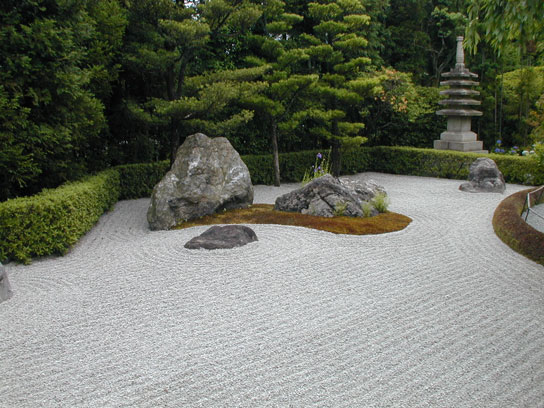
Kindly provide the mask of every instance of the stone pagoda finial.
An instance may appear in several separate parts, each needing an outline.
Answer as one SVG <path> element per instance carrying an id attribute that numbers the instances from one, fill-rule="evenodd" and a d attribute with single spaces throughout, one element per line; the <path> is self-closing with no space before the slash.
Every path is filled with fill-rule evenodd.
<path id="1" fill-rule="evenodd" d="M 463 40 L 464 39 L 461 35 L 456 38 L 457 42 L 456 55 L 456 69 L 462 70 L 465 69 L 464 57 Z"/>

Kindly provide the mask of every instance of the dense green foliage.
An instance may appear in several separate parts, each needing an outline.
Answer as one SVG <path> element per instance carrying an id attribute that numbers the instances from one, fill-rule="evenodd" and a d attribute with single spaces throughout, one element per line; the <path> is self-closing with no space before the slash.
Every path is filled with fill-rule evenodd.
<path id="1" fill-rule="evenodd" d="M 0 203 L 0 261 L 13 260 L 24 262 L 29 262 L 31 257 L 55 254 L 63 254 L 83 235 L 92 228 L 102 214 L 116 203 L 119 197 L 119 173 L 114 170 L 108 170 L 78 182 L 68 183 L 56 189 L 45 190 L 35 196 L 13 199 Z"/>
<path id="2" fill-rule="evenodd" d="M 63 181 L 80 177 L 87 173 L 100 150 L 91 149 L 102 144 L 99 140 L 107 124 L 103 112 L 109 89 L 110 80 L 114 78 L 117 70 L 113 63 L 112 55 L 121 42 L 123 22 L 112 21 L 116 11 L 121 13 L 115 1 L 84 1 L 26 0 L 16 1 L 6 0 L 0 7 L 0 62 L 0 199 L 36 192 L 43 187 L 54 187 Z M 108 34 L 102 31 L 105 27 L 109 29 Z"/>
<path id="3" fill-rule="evenodd" d="M 153 188 L 170 168 L 168 159 L 160 162 L 123 165 L 77 182 L 68 183 L 56 189 L 44 191 L 34 196 L 8 200 L 0 204 L 0 261 L 11 259 L 28 263 L 33 256 L 65 253 L 78 239 L 94 225 L 102 213 L 110 208 L 119 199 L 132 199 L 150 196 Z M 360 147 L 344 150 L 343 155 L 344 175 L 368 171 L 444 178 L 467 179 L 470 164 L 477 158 L 478 154 L 441 151 L 404 147 Z M 544 170 L 535 159 L 516 156 L 488 155 L 497 162 L 508 183 L 544 184 Z M 317 150 L 279 154 L 279 162 L 284 181 L 300 182 L 306 172 L 315 162 Z M 273 184 L 273 155 L 243 155 L 242 158 L 250 172 L 253 184 Z"/>
<path id="4" fill-rule="evenodd" d="M 349 149 L 343 152 L 343 174 L 353 174 L 361 172 L 370 171 L 398 174 L 467 180 L 470 165 L 480 154 L 405 147 L 390 147 L 378 146 L 376 147 L 362 147 Z M 495 161 L 508 183 L 514 183 L 532 185 L 544 184 L 544 170 L 534 158 L 491 154 L 487 156 Z M 303 178 L 306 171 L 314 164 L 316 155 L 321 151 L 314 150 L 280 154 L 280 165 L 283 179 L 287 182 L 300 182 Z M 243 156 L 242 158 L 248 167 L 254 184 L 273 184 L 272 161 L 271 155 L 260 155 L 258 156 Z"/>
<path id="5" fill-rule="evenodd" d="M 170 158 L 187 135 L 200 131 L 212 136 L 225 136 L 242 155 L 273 153 L 272 169 L 275 185 L 292 177 L 284 174 L 278 153 L 332 148 L 332 173 L 351 163 L 339 153 L 353 145 L 430 147 L 445 126 L 444 118 L 436 117 L 439 75 L 454 65 L 455 37 L 468 29 L 468 47 L 478 52 L 467 56 L 467 66 L 480 75 L 483 117 L 472 124 L 488 150 L 500 139 L 503 146 L 532 150 L 532 144 L 543 139 L 544 106 L 540 76 L 544 61 L 542 1 L 510 2 L 499 0 L 333 0 L 297 1 L 215 0 L 187 2 L 167 0 L 5 0 L 0 9 L 0 200 L 31 194 L 106 168 L 130 163 L 159 162 Z"/>
<path id="6" fill-rule="evenodd" d="M 170 162 L 167 160 L 157 162 L 123 165 L 114 167 L 119 172 L 120 186 L 120 199 L 124 200 L 150 196 L 155 185 L 157 184 L 170 168 Z"/>

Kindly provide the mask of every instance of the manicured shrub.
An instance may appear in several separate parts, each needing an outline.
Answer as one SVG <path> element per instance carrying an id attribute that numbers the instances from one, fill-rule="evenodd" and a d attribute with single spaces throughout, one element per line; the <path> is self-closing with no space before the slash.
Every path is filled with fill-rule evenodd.
<path id="1" fill-rule="evenodd" d="M 482 154 L 406 147 L 364 147 L 360 150 L 369 149 L 369 159 L 367 159 L 369 170 L 386 173 L 456 179 L 467 179 L 470 165 L 476 158 L 484 156 L 494 160 L 503 174 L 507 182 L 512 183 L 531 185 L 537 185 L 544 184 L 544 168 L 538 165 L 537 161 L 529 157 L 517 156 L 509 156 L 493 154 L 486 155 Z"/>
<path id="2" fill-rule="evenodd" d="M 509 246 L 516 251 L 540 264 L 544 265 L 544 234 L 527 224 L 521 217 L 527 194 L 531 189 L 519 192 L 508 197 L 501 202 L 495 211 L 492 222 L 495 232 L 499 238 Z"/>
<path id="3" fill-rule="evenodd" d="M 544 166 L 540 166 L 536 159 L 532 157 L 513 156 L 493 154 L 489 154 L 488 157 L 495 161 L 497 165 L 503 174 L 507 182 L 511 183 L 529 185 L 540 185 L 544 184 Z"/>
<path id="4" fill-rule="evenodd" d="M 153 188 L 170 169 L 170 162 L 167 160 L 158 162 L 134 164 L 123 165 L 115 167 L 119 174 L 120 180 L 120 199 L 132 199 L 152 196 L 151 195 Z"/>
<path id="5" fill-rule="evenodd" d="M 0 202 L 0 261 L 13 260 L 29 262 L 31 257 L 64 253 L 84 234 L 91 229 L 103 212 L 109 208 L 119 199 L 130 199 L 150 196 L 153 188 L 171 167 L 168 161 L 150 163 L 122 165 L 77 182 L 69 183 L 54 190 L 45 190 L 38 195 Z M 369 147 L 365 146 L 344 151 L 342 157 L 342 174 L 351 174 L 368 171 L 433 177 L 467 179 L 470 165 L 480 154 L 405 147 Z M 535 185 L 544 184 L 544 169 L 537 161 L 527 157 L 489 154 L 504 175 L 507 182 Z M 280 154 L 281 182 L 301 182 L 305 173 L 315 162 L 317 153 L 327 154 L 322 149 Z M 250 172 L 253 184 L 273 184 L 273 168 L 272 155 L 246 155 L 242 157 Z"/>
<path id="6" fill-rule="evenodd" d="M 78 182 L 67 183 L 55 189 L 45 190 L 38 194 L 33 196 L 14 199 L 0 203 L 0 261 L 13 260 L 28 263 L 31 257 L 66 253 L 70 247 L 96 223 L 102 214 L 116 203 L 119 197 L 119 174 L 114 170 L 107 170 Z"/>
<path id="7" fill-rule="evenodd" d="M 243 161 L 247 166 L 251 176 L 251 180 L 253 185 L 259 184 L 270 185 L 274 183 L 274 179 L 273 160 L 272 155 L 246 155 L 241 157 Z"/>

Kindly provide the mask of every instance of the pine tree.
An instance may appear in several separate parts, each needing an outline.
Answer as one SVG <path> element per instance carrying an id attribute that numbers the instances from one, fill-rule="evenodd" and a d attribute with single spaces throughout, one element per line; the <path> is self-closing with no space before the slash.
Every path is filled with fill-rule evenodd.
<path id="1" fill-rule="evenodd" d="M 234 84 L 245 73 L 233 74 L 223 82 L 219 81 L 220 76 L 208 77 L 200 75 L 199 68 L 207 65 L 203 59 L 223 51 L 210 49 L 209 45 L 218 43 L 219 39 L 247 29 L 254 24 L 261 14 L 260 7 L 248 1 L 226 0 L 211 0 L 200 3 L 189 3 L 167 0 L 134 0 L 129 7 L 129 17 L 130 21 L 126 51 L 126 64 L 129 70 L 129 76 L 136 81 L 135 92 L 141 99 L 134 97 L 133 88 L 129 85 L 126 92 L 133 115 L 144 121 L 149 118 L 148 126 L 166 127 L 169 135 L 171 161 L 183 137 L 189 133 L 184 127 L 189 119 L 195 121 L 204 111 L 210 114 L 217 113 L 239 92 Z M 230 121 L 233 126 L 243 118 L 249 119 L 248 113 L 244 112 Z M 159 117 L 154 119 L 148 113 L 155 113 Z M 192 85 L 200 80 L 199 89 Z M 195 74 L 200 79 L 188 80 Z M 209 104 L 208 98 L 214 98 Z M 223 126 L 230 122 L 224 121 Z"/>

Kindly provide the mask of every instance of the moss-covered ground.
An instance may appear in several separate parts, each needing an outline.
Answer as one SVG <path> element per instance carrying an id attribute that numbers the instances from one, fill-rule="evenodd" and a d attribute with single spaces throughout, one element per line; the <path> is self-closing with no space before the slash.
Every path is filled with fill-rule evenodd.
<path id="1" fill-rule="evenodd" d="M 331 218 L 314 216 L 300 213 L 276 211 L 271 204 L 255 204 L 248 208 L 225 211 L 179 224 L 175 229 L 180 229 L 203 225 L 226 224 L 273 224 L 305 227 L 340 234 L 350 234 L 355 235 L 378 234 L 402 230 L 412 221 L 409 217 L 392 212 L 382 213 L 374 217 L 365 218 L 340 216 Z"/>
<path id="2" fill-rule="evenodd" d="M 523 220 L 521 216 L 527 194 L 531 189 L 518 192 L 508 197 L 501 202 L 495 211 L 493 219 L 493 225 L 495 232 L 499 238 L 509 246 L 516 251 L 540 264 L 544 265 L 544 233 L 537 230 L 532 227 Z"/>

